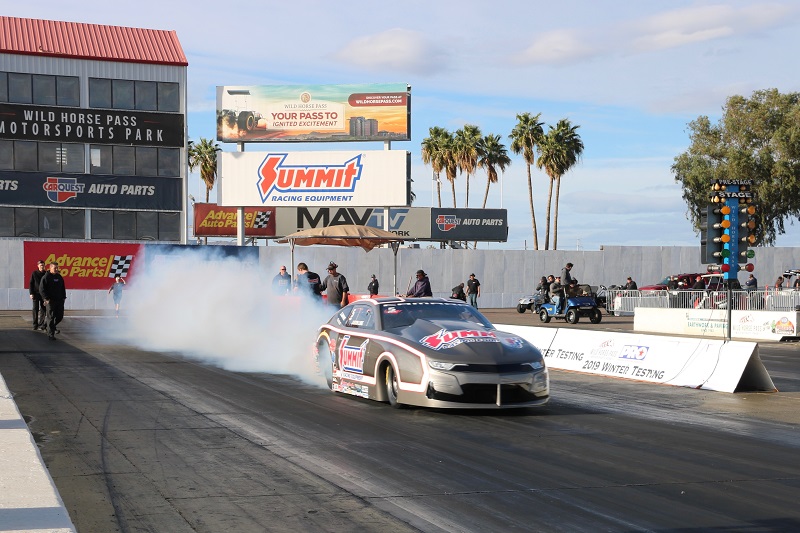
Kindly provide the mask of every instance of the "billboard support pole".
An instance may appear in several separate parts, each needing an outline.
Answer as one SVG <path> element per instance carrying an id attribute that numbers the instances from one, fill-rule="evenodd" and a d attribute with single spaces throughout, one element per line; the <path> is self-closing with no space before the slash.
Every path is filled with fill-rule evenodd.
<path id="1" fill-rule="evenodd" d="M 237 246 L 244 246 L 245 236 L 244 207 L 240 205 L 237 209 Z M 240 153 L 245 151 L 245 142 L 241 142 L 237 144 L 237 148 Z"/>

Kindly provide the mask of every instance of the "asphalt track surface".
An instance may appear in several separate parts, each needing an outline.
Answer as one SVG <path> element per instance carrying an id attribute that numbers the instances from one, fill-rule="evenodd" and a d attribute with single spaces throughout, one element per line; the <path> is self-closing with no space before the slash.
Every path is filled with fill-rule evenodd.
<path id="1" fill-rule="evenodd" d="M 479 532 L 538 531 L 771 532 L 800 531 L 800 351 L 797 344 L 761 344 L 761 356 L 780 393 L 724 393 L 655 385 L 551 370 L 551 402 L 542 408 L 519 411 L 440 411 L 425 409 L 392 409 L 386 405 L 344 396 L 302 383 L 290 376 L 231 372 L 185 359 L 181 354 L 157 353 L 93 342 L 85 333 L 93 322 L 113 318 L 68 316 L 57 343 L 30 329 L 26 313 L 0 315 L 0 370 L 40 446 L 41 453 L 79 532 L 290 532 L 369 531 Z M 540 323 L 533 314 L 518 315 L 515 310 L 485 310 L 494 323 Z M 626 330 L 631 319 L 604 317 L 603 328 Z"/>

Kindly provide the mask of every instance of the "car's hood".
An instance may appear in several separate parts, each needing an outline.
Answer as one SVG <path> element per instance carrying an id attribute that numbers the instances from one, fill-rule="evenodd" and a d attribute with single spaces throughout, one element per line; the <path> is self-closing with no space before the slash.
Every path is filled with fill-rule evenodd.
<path id="1" fill-rule="evenodd" d="M 504 332 L 475 323 L 459 321 L 437 321 L 417 320 L 400 335 L 414 345 L 422 347 L 430 357 L 442 361 L 475 364 L 510 364 L 543 361 L 540 351 L 529 342 L 516 335 Z"/>

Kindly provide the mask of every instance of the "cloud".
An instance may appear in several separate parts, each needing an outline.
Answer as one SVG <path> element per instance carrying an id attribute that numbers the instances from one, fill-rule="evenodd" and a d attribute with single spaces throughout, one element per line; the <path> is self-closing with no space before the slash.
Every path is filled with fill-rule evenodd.
<path id="1" fill-rule="evenodd" d="M 334 58 L 344 63 L 372 70 L 398 71 L 402 74 L 414 74 L 426 76 L 446 70 L 447 62 L 447 55 L 444 50 L 429 40 L 421 32 L 399 28 L 394 28 L 381 33 L 361 37 L 350 42 L 334 54 Z"/>
<path id="2" fill-rule="evenodd" d="M 575 63 L 597 55 L 601 52 L 597 47 L 593 47 L 579 39 L 577 31 L 564 29 L 545 32 L 535 38 L 532 44 L 514 59 L 517 64 L 542 64 L 559 65 Z"/>
<path id="3" fill-rule="evenodd" d="M 798 11 L 796 7 L 773 3 L 765 4 L 749 5 L 738 9 L 728 5 L 714 5 L 696 6 L 664 12 L 630 24 L 631 28 L 636 27 L 641 35 L 631 41 L 635 51 L 642 52 L 667 49 L 734 36 L 739 37 L 756 32 L 785 25 L 788 19 L 794 18 Z"/>

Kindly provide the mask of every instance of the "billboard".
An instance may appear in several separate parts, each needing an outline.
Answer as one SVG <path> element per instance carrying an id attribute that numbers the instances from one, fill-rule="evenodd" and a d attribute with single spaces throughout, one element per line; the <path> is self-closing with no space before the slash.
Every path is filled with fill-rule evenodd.
<path id="1" fill-rule="evenodd" d="M 300 207 L 296 208 L 276 208 L 276 234 L 281 237 L 301 230 L 347 224 L 353 224 L 385 229 L 385 209 L 372 207 L 333 207 L 313 208 Z M 389 223 L 389 231 L 410 240 L 425 240 L 430 238 L 430 208 L 401 207 L 388 209 Z"/>
<path id="2" fill-rule="evenodd" d="M 218 86 L 216 103 L 217 113 L 217 140 L 224 142 L 293 142 L 410 141 L 410 87 L 404 83 L 378 83 L 351 85 L 248 86 Z"/>
<path id="3" fill-rule="evenodd" d="M 24 259 L 24 278 L 22 286 L 27 288 L 30 275 L 37 267 L 37 261 L 42 258 L 46 263 L 57 262 L 64 280 L 68 295 L 70 290 L 87 290 L 108 289 L 117 275 L 127 279 L 136 271 L 142 258 L 140 252 L 144 248 L 141 244 L 90 243 L 27 241 L 23 245 Z"/>
<path id="4" fill-rule="evenodd" d="M 38 207 L 115 209 L 177 211 L 181 211 L 182 187 L 182 180 L 177 178 L 92 175 L 56 173 L 0 171 L 0 205 Z"/>
<path id="5" fill-rule="evenodd" d="M 431 240 L 443 241 L 456 240 L 469 240 L 506 242 L 508 233 L 507 209 L 459 209 L 431 208 Z"/>
<path id="6" fill-rule="evenodd" d="M 220 152 L 218 159 L 218 204 L 222 206 L 375 206 L 404 206 L 408 204 L 408 186 L 410 178 L 410 152 L 397 150 L 374 150 L 337 152 L 329 151 L 299 152 Z"/>
<path id="7" fill-rule="evenodd" d="M 195 236 L 237 236 L 237 207 L 222 207 L 215 204 L 194 203 L 194 222 L 193 227 Z M 275 215 L 275 208 L 244 208 L 245 237 L 261 237 L 272 238 L 276 236 L 275 228 L 276 224 Z"/>
<path id="8" fill-rule="evenodd" d="M 142 146 L 184 147 L 184 116 L 179 113 L 169 113 L 63 107 L 0 103 L 0 139 L 102 144 L 112 144 Z"/>

